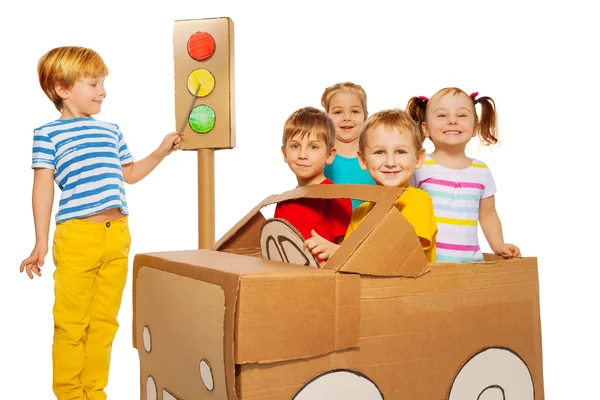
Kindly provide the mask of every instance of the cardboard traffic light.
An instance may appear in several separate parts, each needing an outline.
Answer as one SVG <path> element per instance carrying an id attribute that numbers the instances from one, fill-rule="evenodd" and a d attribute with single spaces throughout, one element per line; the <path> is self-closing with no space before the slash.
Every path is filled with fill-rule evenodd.
<path id="1" fill-rule="evenodd" d="M 175 103 L 175 112 L 177 128 L 183 127 L 181 131 L 185 133 L 180 146 L 184 150 L 235 148 L 234 72 L 234 46 L 233 23 L 230 18 L 217 18 L 175 21 L 174 28 Z"/>

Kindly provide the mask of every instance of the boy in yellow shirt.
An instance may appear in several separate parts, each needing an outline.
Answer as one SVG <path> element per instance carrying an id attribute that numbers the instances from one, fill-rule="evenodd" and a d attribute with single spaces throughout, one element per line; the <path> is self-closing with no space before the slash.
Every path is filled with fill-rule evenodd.
<path id="1" fill-rule="evenodd" d="M 358 156 L 361 167 L 369 172 L 378 185 L 390 187 L 401 187 L 406 188 L 394 205 L 414 228 L 420 240 L 427 259 L 431 263 L 435 262 L 437 226 L 434 217 L 432 198 L 423 190 L 409 186 L 409 181 L 415 170 L 422 166 L 425 155 L 418 127 L 411 117 L 403 111 L 395 109 L 381 111 L 372 115 L 364 124 L 360 135 Z M 345 237 L 347 238 L 358 226 L 375 204 L 366 202 L 362 204 L 355 209 Z"/>

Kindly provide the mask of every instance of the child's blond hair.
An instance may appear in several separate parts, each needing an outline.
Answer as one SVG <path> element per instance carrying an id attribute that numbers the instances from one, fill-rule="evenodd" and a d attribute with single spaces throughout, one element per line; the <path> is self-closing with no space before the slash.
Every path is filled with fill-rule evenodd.
<path id="1" fill-rule="evenodd" d="M 367 104 L 367 96 L 365 90 L 361 86 L 351 82 L 343 82 L 332 85 L 326 88 L 322 95 L 321 100 L 321 104 L 327 113 L 329 112 L 332 98 L 335 94 L 341 91 L 345 91 L 353 94 L 357 96 L 361 103 L 364 113 L 366 119 L 368 115 Z"/>
<path id="2" fill-rule="evenodd" d="M 289 116 L 284 125 L 282 143 L 284 147 L 289 140 L 298 135 L 302 138 L 308 134 L 315 134 L 319 140 L 323 140 L 326 144 L 328 152 L 332 150 L 335 145 L 335 127 L 332 121 L 326 113 L 313 107 L 305 107 L 297 110 Z"/>
<path id="3" fill-rule="evenodd" d="M 58 85 L 68 90 L 72 89 L 75 82 L 83 78 L 96 78 L 108 75 L 108 68 L 98 53 L 93 50 L 87 48 L 74 46 L 66 46 L 52 49 L 40 58 L 37 68 L 40 85 L 42 89 L 55 106 L 58 111 L 62 111 L 62 100 L 56 91 L 56 86 Z"/>
<path id="4" fill-rule="evenodd" d="M 422 148 L 422 143 L 420 130 L 416 123 L 407 112 L 399 109 L 381 110 L 369 117 L 362 127 L 359 139 L 359 151 L 364 154 L 364 150 L 367 144 L 367 135 L 369 131 L 380 125 L 384 125 L 388 129 L 395 129 L 403 133 L 409 133 L 412 137 L 416 152 L 420 151 Z"/>

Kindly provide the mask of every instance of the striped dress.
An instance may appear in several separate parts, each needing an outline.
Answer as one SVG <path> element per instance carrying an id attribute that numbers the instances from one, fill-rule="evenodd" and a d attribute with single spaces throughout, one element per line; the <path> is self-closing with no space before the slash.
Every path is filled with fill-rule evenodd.
<path id="1" fill-rule="evenodd" d="M 121 166 L 134 160 L 117 125 L 88 118 L 78 118 L 67 120 L 57 120 L 34 130 L 32 157 L 32 168 L 42 168 L 53 169 L 55 182 L 62 192 L 56 217 L 56 224 L 74 218 L 80 218 L 99 213 L 111 208 L 119 208 L 123 214 L 128 214 L 122 170 Z"/>
<path id="2" fill-rule="evenodd" d="M 464 263 L 484 260 L 478 242 L 478 220 L 480 199 L 495 195 L 496 187 L 490 171 L 484 163 L 472 158 L 472 164 L 465 169 L 457 170 L 446 168 L 436 163 L 428 154 L 421 169 L 416 170 L 411 180 L 411 185 L 424 190 L 430 195 L 433 201 L 435 218 L 438 226 L 436 262 L 447 262 Z"/>

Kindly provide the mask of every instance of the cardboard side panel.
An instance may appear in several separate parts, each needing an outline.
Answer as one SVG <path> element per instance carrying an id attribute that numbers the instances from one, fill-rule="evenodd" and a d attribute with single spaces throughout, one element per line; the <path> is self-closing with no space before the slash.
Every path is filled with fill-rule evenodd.
<path id="1" fill-rule="evenodd" d="M 359 347 L 308 359 L 263 365 L 258 364 L 238 365 L 236 377 L 240 399 L 292 399 L 306 382 L 327 371 L 342 369 L 350 369 L 369 378 L 380 389 L 384 399 L 443 399 L 456 400 L 499 396 L 507 392 L 506 397 L 531 400 L 544 399 L 537 268 L 536 259 L 529 258 L 515 260 L 461 265 L 451 264 L 433 264 L 431 272 L 418 278 L 361 277 L 361 338 Z"/>
<path id="2" fill-rule="evenodd" d="M 297 273 L 293 275 L 272 274 L 244 275 L 240 284 L 235 335 L 235 359 L 238 364 L 255 362 L 262 363 L 310 357 L 357 345 L 360 317 L 359 298 L 360 294 L 359 277 L 304 267 L 306 274 Z"/>
<path id="3" fill-rule="evenodd" d="M 461 367 L 473 357 L 489 348 L 501 349 L 524 367 L 518 372 L 512 364 L 506 364 L 502 356 L 493 361 L 488 371 L 480 370 L 470 378 L 470 387 L 482 394 L 491 380 L 503 386 L 505 391 L 515 393 L 522 379 L 535 393 L 535 399 L 543 399 L 543 385 L 537 266 L 535 259 L 522 259 L 493 263 L 432 265 L 432 272 L 418 279 L 400 279 L 363 278 L 363 294 L 361 327 L 363 331 L 360 350 L 355 357 L 355 364 L 364 372 L 380 384 L 388 398 L 447 398 Z M 408 384 L 396 384 L 396 379 L 401 379 Z"/>
<path id="4" fill-rule="evenodd" d="M 158 393 L 165 391 L 180 399 L 202 398 L 210 393 L 220 399 L 228 399 L 226 369 L 232 367 L 225 364 L 225 293 L 220 286 L 150 268 L 142 268 L 138 274 L 136 295 L 137 313 L 136 330 L 137 342 L 142 344 L 139 349 L 143 398 L 158 398 Z"/>

